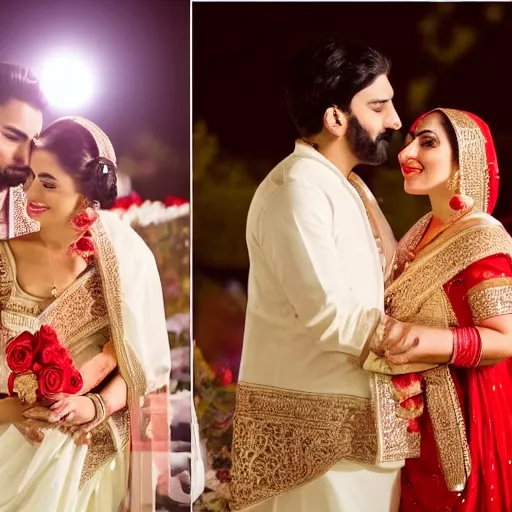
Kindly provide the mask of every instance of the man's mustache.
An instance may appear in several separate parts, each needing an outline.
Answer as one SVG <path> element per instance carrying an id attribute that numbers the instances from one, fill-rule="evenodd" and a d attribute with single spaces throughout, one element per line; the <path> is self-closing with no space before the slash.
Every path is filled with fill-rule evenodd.
<path id="1" fill-rule="evenodd" d="M 376 143 L 383 141 L 389 143 L 391 140 L 395 132 L 395 130 L 387 128 L 383 133 L 379 134 L 376 140 Z"/>
<path id="2" fill-rule="evenodd" d="M 25 185 L 33 175 L 33 171 L 29 166 L 23 165 L 9 165 L 0 171 L 0 192 L 8 188 L 15 187 L 21 184 Z"/>

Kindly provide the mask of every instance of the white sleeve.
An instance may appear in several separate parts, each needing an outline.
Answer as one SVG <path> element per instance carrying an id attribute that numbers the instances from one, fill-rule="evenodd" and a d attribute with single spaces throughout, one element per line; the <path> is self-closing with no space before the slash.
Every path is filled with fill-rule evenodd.
<path id="1" fill-rule="evenodd" d="M 351 291 L 340 264 L 333 232 L 333 213 L 331 201 L 323 191 L 299 182 L 291 182 L 280 187 L 269 200 L 261 216 L 258 231 L 262 250 L 284 290 L 299 320 L 310 330 L 322 349 L 328 351 L 340 351 L 356 356 L 360 356 L 369 338 L 373 333 L 381 316 L 380 311 L 362 308 Z M 359 241 L 346 239 L 347 246 Z"/>

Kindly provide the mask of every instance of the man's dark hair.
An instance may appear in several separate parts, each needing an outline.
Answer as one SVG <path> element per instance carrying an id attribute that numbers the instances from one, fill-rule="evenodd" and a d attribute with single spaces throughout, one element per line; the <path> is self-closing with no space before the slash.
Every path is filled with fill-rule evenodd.
<path id="1" fill-rule="evenodd" d="M 306 137 L 317 134 L 322 130 L 325 111 L 334 105 L 349 114 L 352 99 L 358 92 L 371 85 L 379 75 L 388 75 L 391 67 L 389 59 L 379 52 L 369 47 L 353 43 L 338 43 L 331 38 L 311 45 L 296 55 L 291 64 L 288 76 L 286 92 L 287 105 L 290 116 L 301 136 Z"/>
<path id="2" fill-rule="evenodd" d="M 43 111 L 46 107 L 46 102 L 45 97 L 41 89 L 39 82 L 29 70 L 21 66 L 10 63 L 0 62 L 0 105 L 4 105 L 11 100 L 17 100 L 26 103 L 39 110 Z"/>

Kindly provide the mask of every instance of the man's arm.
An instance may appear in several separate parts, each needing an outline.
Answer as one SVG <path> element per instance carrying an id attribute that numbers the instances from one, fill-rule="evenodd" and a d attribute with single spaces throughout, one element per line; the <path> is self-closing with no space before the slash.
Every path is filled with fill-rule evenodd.
<path id="1" fill-rule="evenodd" d="M 378 310 L 370 310 L 361 305 L 351 291 L 345 275 L 350 270 L 341 268 L 333 231 L 333 210 L 329 198 L 320 189 L 298 182 L 291 182 L 280 187 L 270 199 L 260 219 L 258 235 L 263 253 L 273 270 L 294 310 L 298 320 L 308 328 L 321 348 L 327 351 L 340 351 L 359 357 L 376 328 L 382 315 Z M 360 241 L 347 239 L 347 247 Z M 348 210 L 346 222 L 351 222 Z"/>

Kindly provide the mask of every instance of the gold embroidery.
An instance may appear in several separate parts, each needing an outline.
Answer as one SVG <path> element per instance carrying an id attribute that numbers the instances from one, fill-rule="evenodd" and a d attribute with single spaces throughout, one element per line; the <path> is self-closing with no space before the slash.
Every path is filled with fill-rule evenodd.
<path id="1" fill-rule="evenodd" d="M 3 308 L 1 312 L 2 328 L 0 332 L 0 349 L 4 354 L 7 343 L 22 330 L 38 330 L 42 324 L 49 324 L 54 327 L 61 341 L 68 349 L 74 359 L 86 348 L 98 340 L 97 334 L 102 332 L 109 333 L 109 317 L 98 264 L 86 272 L 69 287 L 55 300 L 41 312 L 44 303 L 33 301 L 19 296 L 16 292 L 14 273 L 4 245 L 0 242 L 0 300 Z M 124 449 L 130 440 L 129 414 L 126 408 L 114 415 L 92 432 L 92 443 L 85 460 L 81 481 L 81 486 L 105 464 L 113 459 L 117 451 Z M 4 357 L 0 359 L 0 392 L 6 389 L 9 370 Z M 111 282 L 106 283 L 119 291 Z M 120 294 L 117 298 L 120 309 Z"/>
<path id="2" fill-rule="evenodd" d="M 9 238 L 13 238 L 39 231 L 40 229 L 40 224 L 29 217 L 26 209 L 27 205 L 27 197 L 23 189 L 23 185 L 9 188 Z"/>
<path id="3" fill-rule="evenodd" d="M 375 423 L 374 427 L 378 434 L 379 443 L 377 455 L 374 462 L 380 463 L 397 461 L 409 458 L 415 458 L 420 456 L 420 439 L 419 434 L 410 432 L 407 429 L 408 423 L 397 417 L 396 413 L 397 401 L 395 397 L 395 389 L 392 383 L 390 376 L 378 374 L 374 374 L 371 381 L 372 391 L 372 408 Z M 365 462 L 363 460 L 355 459 L 361 462 Z"/>
<path id="4" fill-rule="evenodd" d="M 485 145 L 485 141 L 482 133 L 476 122 L 463 112 L 451 109 L 436 109 L 436 111 L 440 111 L 445 114 L 453 127 L 456 135 L 459 151 L 459 171 L 455 177 L 454 192 L 469 196 L 474 200 L 476 211 L 486 211 L 488 202 L 489 194 Z"/>
<path id="5" fill-rule="evenodd" d="M 391 407 L 391 413 L 383 414 L 387 421 L 383 422 L 373 414 L 373 404 L 369 399 L 336 395 L 321 395 L 280 389 L 238 382 L 232 444 L 233 460 L 231 489 L 233 510 L 240 510 L 274 496 L 278 496 L 314 480 L 326 472 L 335 464 L 345 459 L 371 464 L 388 460 L 401 460 L 406 456 L 419 456 L 418 435 L 406 433 L 406 422 L 396 417 L 392 388 L 381 385 L 378 406 Z M 377 427 L 383 430 L 383 438 L 389 439 L 389 445 L 380 446 L 377 437 Z M 416 451 L 412 453 L 411 444 Z"/>
<path id="6" fill-rule="evenodd" d="M 454 310 L 450 302 L 448 297 L 443 288 L 442 291 L 443 300 L 445 312 L 446 320 L 447 320 L 446 324 L 441 326 L 442 327 L 451 326 L 449 327 L 454 327 L 458 325 L 458 321 Z"/>
<path id="7" fill-rule="evenodd" d="M 80 488 L 99 470 L 114 459 L 116 453 L 123 451 L 128 445 L 130 438 L 130 424 L 128 408 L 126 407 L 115 413 L 106 421 L 91 431 L 92 436 L 90 445 L 85 459 L 80 482 Z"/>
<path id="8" fill-rule="evenodd" d="M 394 235 L 375 198 L 362 179 L 353 172 L 347 178 L 356 191 L 362 201 L 380 255 L 384 278 L 385 282 L 389 279 L 393 270 L 394 256 L 396 245 L 396 241 Z"/>
<path id="9" fill-rule="evenodd" d="M 130 346 L 125 340 L 122 316 L 122 299 L 118 263 L 112 244 L 99 218 L 91 230 L 93 237 L 97 256 L 97 261 L 102 283 L 102 288 L 109 315 L 112 337 L 121 374 L 127 383 L 128 387 L 128 403 L 139 403 L 140 397 L 145 395 L 147 386 L 145 375 L 141 365 Z"/>
<path id="10" fill-rule="evenodd" d="M 13 275 L 5 252 L 3 243 L 0 243 L 0 305 L 2 309 L 5 307 L 5 303 L 8 299 L 11 293 L 14 281 Z"/>
<path id="11" fill-rule="evenodd" d="M 396 280 L 402 273 L 406 264 L 411 259 L 410 255 L 415 249 L 421 240 L 432 218 L 432 212 L 430 212 L 424 216 L 414 225 L 408 231 L 397 244 L 394 261 L 394 269 L 393 280 Z"/>
<path id="12" fill-rule="evenodd" d="M 512 313 L 512 278 L 506 277 L 499 277 L 484 281 L 473 287 L 467 294 L 469 304 L 472 314 L 473 321 L 477 324 L 482 321 L 492 317 Z"/>
<path id="13" fill-rule="evenodd" d="M 385 300 L 388 314 L 402 321 L 410 321 L 415 318 L 427 298 L 460 272 L 471 264 L 485 257 L 503 252 L 512 253 L 512 241 L 510 237 L 499 223 L 486 214 L 475 214 L 455 224 L 422 250 L 406 271 L 401 275 L 387 288 Z"/>
<path id="14" fill-rule="evenodd" d="M 107 326 L 109 322 L 104 298 L 101 287 L 101 280 L 97 269 L 93 267 L 78 279 L 41 313 L 39 320 L 41 324 L 50 324 L 56 331 L 60 339 L 64 340 L 72 356 L 79 352 L 83 347 L 83 340 Z M 80 322 L 75 321 L 80 317 Z"/>
<path id="15" fill-rule="evenodd" d="M 91 436 L 90 445 L 87 452 L 81 476 L 80 484 L 80 488 L 102 467 L 114 458 L 116 451 L 113 437 L 109 426 L 107 422 L 106 421 L 91 431 Z"/>
<path id="16" fill-rule="evenodd" d="M 23 403 L 30 404 L 35 404 L 37 400 L 37 393 L 38 383 L 37 376 L 33 373 L 27 373 L 18 375 L 14 378 L 13 390 L 17 395 L 19 400 Z"/>
<path id="17" fill-rule="evenodd" d="M 442 469 L 448 489 L 452 491 L 463 491 L 471 469 L 471 464 L 464 419 L 461 411 L 457 393 L 448 366 L 441 366 L 424 373 L 427 405 L 432 423 Z"/>
<path id="18" fill-rule="evenodd" d="M 448 228 L 433 241 L 423 248 L 412 262 L 386 290 L 386 304 L 388 314 L 399 320 L 442 327 L 454 326 L 458 323 L 456 317 L 442 286 L 473 263 L 485 257 L 497 254 L 512 254 L 512 241 L 499 222 L 484 213 L 475 213 L 468 215 Z M 441 465 L 448 488 L 455 491 L 463 489 L 470 471 L 470 457 L 466 437 L 465 424 L 455 387 L 448 367 L 441 366 L 424 372 L 428 410 L 432 423 Z M 408 238 L 400 247 L 402 254 L 415 248 L 429 223 L 427 215 L 410 230 Z M 485 285 L 481 285 L 477 293 L 484 293 Z M 477 300 L 476 290 L 471 290 Z"/>

